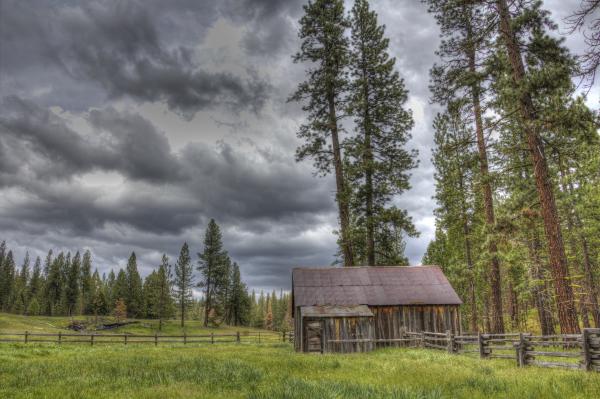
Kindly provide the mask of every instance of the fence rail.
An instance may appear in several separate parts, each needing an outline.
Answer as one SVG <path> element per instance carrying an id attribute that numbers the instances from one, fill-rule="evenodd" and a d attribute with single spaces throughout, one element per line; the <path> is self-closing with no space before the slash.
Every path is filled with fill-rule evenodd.
<path id="1" fill-rule="evenodd" d="M 32 343 L 75 344 L 88 344 L 92 346 L 96 344 L 140 344 L 179 343 L 184 345 L 198 343 L 208 343 L 212 344 L 225 343 L 264 343 L 293 342 L 293 335 L 285 332 L 245 332 L 194 334 L 170 335 L 161 335 L 157 333 L 152 335 L 136 334 L 107 334 L 85 333 L 40 333 L 26 331 L 22 333 L 10 332 L 0 332 L 0 342 L 19 343 L 27 344 Z"/>
<path id="2" fill-rule="evenodd" d="M 404 346 L 428 348 L 445 350 L 451 353 L 478 354 L 482 358 L 514 359 L 520 367 L 533 366 L 556 368 L 579 369 L 591 371 L 600 371 L 600 329 L 584 329 L 582 334 L 534 335 L 527 333 L 483 334 L 470 334 L 454 335 L 449 331 L 445 333 L 431 332 L 416 332 L 400 331 L 401 338 L 395 339 L 344 339 L 327 341 L 336 344 L 366 342 L 394 344 Z"/>

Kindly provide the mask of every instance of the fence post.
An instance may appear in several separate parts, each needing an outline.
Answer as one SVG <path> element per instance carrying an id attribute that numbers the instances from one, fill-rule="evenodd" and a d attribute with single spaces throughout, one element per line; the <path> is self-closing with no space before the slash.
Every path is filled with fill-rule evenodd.
<path id="1" fill-rule="evenodd" d="M 25 331 L 25 334 L 24 341 L 26 345 L 28 342 L 28 331 Z"/>
<path id="2" fill-rule="evenodd" d="M 158 335 L 156 331 L 155 333 L 155 346 L 159 345 L 158 344 Z"/>
<path id="3" fill-rule="evenodd" d="M 282 342 L 285 342 L 285 338 L 286 332 L 284 331 L 282 331 Z"/>
<path id="4" fill-rule="evenodd" d="M 214 333 L 211 332 L 211 344 L 214 344 Z"/>
<path id="5" fill-rule="evenodd" d="M 124 345 L 127 345 L 128 341 L 128 335 L 126 334 L 124 334 Z"/>
<path id="6" fill-rule="evenodd" d="M 259 330 L 258 335 L 258 342 L 260 345 L 261 339 L 261 335 Z"/>
<path id="7" fill-rule="evenodd" d="M 90 345 L 93 346 L 94 344 L 94 334 L 92 334 L 94 333 L 90 334 Z"/>
<path id="8" fill-rule="evenodd" d="M 240 343 L 240 333 L 238 330 L 236 333 L 236 342 L 239 343 Z"/>
<path id="9" fill-rule="evenodd" d="M 486 358 L 490 355 L 488 347 L 489 344 L 487 335 L 479 333 L 478 334 L 478 340 L 479 346 L 480 358 Z"/>
<path id="10" fill-rule="evenodd" d="M 582 365 L 585 370 L 590 371 L 592 368 L 591 360 L 590 339 L 590 330 L 586 328 L 583 329 L 582 338 L 583 359 L 583 363 Z"/>
<path id="11" fill-rule="evenodd" d="M 454 337 L 450 329 L 446 331 L 447 341 L 447 349 L 449 353 L 453 353 L 455 352 Z"/>
<path id="12" fill-rule="evenodd" d="M 399 330 L 399 338 L 401 339 L 405 339 L 405 327 L 401 327 Z M 401 341 L 395 346 L 408 346 L 406 345 L 405 345 L 405 341 Z"/>
<path id="13" fill-rule="evenodd" d="M 58 337 L 58 344 L 61 344 L 62 342 L 62 334 L 59 330 Z"/>
<path id="14" fill-rule="evenodd" d="M 516 346 L 516 350 L 517 364 L 520 367 L 526 367 L 529 363 L 529 356 L 527 352 L 532 349 L 529 341 L 529 337 L 522 333 L 519 333 L 519 342 Z"/>
<path id="15" fill-rule="evenodd" d="M 185 331 L 183 337 L 184 341 L 184 345 L 187 344 L 187 335 Z"/>
<path id="16" fill-rule="evenodd" d="M 424 331 L 421 331 L 420 334 L 420 347 L 425 348 L 425 335 Z"/>

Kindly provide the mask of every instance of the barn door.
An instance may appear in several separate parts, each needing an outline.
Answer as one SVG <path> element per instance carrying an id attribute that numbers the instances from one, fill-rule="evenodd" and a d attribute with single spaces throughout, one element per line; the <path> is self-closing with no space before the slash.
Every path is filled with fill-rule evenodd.
<path id="1" fill-rule="evenodd" d="M 319 321 L 305 321 L 305 331 L 304 335 L 305 339 L 305 351 L 310 352 L 322 352 L 322 323 Z"/>

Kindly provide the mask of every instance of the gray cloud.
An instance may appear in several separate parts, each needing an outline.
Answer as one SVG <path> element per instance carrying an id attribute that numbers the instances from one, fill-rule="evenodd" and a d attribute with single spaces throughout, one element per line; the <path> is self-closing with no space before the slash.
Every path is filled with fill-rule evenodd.
<path id="1" fill-rule="evenodd" d="M 173 110 L 190 119 L 199 110 L 212 109 L 224 105 L 233 111 L 250 110 L 258 113 L 268 97 L 269 83 L 250 70 L 243 76 L 225 72 L 213 72 L 205 70 L 197 60 L 191 46 L 164 44 L 157 28 L 164 4 L 132 1 L 126 2 L 107 1 L 88 3 L 75 3 L 70 7 L 51 7 L 50 3 L 34 4 L 10 1 L 3 8 L 2 22 L 7 21 L 7 26 L 3 27 L 0 46 L 6 48 L 2 57 L 2 67 L 11 72 L 30 63 L 49 63 L 59 68 L 75 81 L 100 85 L 110 98 L 129 97 L 137 101 L 154 102 L 164 102 Z M 200 43 L 203 37 L 196 37 L 196 44 Z"/>

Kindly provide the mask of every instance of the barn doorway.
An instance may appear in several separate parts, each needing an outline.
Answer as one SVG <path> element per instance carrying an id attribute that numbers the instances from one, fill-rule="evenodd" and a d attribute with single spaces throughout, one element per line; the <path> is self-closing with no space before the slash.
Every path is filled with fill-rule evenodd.
<path id="1" fill-rule="evenodd" d="M 322 353 L 323 351 L 322 330 L 323 330 L 321 321 L 316 321 L 307 321 L 305 324 L 305 329 L 304 334 L 305 340 L 305 347 L 307 352 Z"/>

